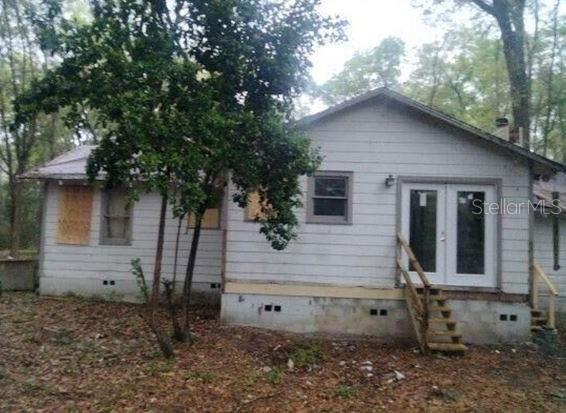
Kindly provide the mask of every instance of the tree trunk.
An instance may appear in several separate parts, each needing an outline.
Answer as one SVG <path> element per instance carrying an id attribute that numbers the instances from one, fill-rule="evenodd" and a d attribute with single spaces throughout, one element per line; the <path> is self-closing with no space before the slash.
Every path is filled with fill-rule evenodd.
<path id="1" fill-rule="evenodd" d="M 495 18 L 500 29 L 510 86 L 511 103 L 514 126 L 522 129 L 524 146 L 529 149 L 530 143 L 530 106 L 531 86 L 525 54 L 526 44 L 526 37 L 524 25 L 524 18 L 525 0 L 493 0 L 492 5 L 482 0 L 469 0 L 474 4 Z"/>
<path id="2" fill-rule="evenodd" d="M 168 297 L 168 302 L 170 313 L 173 329 L 173 335 L 174 339 L 181 342 L 185 341 L 185 335 L 177 316 L 177 305 L 175 301 L 176 280 L 177 276 L 179 246 L 181 227 L 184 219 L 184 215 L 178 218 L 178 223 L 176 237 L 174 259 L 173 276 L 172 278 L 170 290 L 167 295 Z"/>
<path id="3" fill-rule="evenodd" d="M 187 342 L 191 342 L 190 323 L 189 314 L 190 298 L 192 290 L 192 284 L 197 253 L 201 230 L 202 221 L 203 217 L 203 213 L 199 213 L 195 218 L 195 227 L 194 227 L 191 246 L 186 271 L 184 283 L 182 303 L 182 319 L 181 326 L 183 330 L 183 340 Z"/>
<path id="4" fill-rule="evenodd" d="M 173 348 L 171 343 L 167 336 L 161 331 L 156 318 L 159 307 L 159 293 L 161 280 L 162 262 L 163 255 L 164 233 L 165 228 L 168 198 L 166 194 L 162 194 L 158 236 L 155 258 L 153 281 L 151 294 L 148 309 L 148 323 L 150 327 L 155 335 L 163 355 L 167 358 L 174 358 L 174 353 Z"/>
<path id="5" fill-rule="evenodd" d="M 21 226 L 22 218 L 23 194 L 23 183 L 15 177 L 9 177 L 10 195 L 10 255 L 15 257 L 19 254 Z"/>

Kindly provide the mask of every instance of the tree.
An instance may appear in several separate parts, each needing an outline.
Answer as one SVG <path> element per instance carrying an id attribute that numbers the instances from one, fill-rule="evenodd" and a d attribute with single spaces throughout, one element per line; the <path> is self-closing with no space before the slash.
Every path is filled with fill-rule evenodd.
<path id="1" fill-rule="evenodd" d="M 529 148 L 530 136 L 530 110 L 531 86 L 528 69 L 527 52 L 527 36 L 524 17 L 526 4 L 526 0 L 450 0 L 458 6 L 462 4 L 470 5 L 495 19 L 499 29 L 506 63 L 510 89 L 510 96 L 514 126 L 522 129 L 524 145 Z M 438 6 L 443 1 L 433 0 L 415 1 L 418 5 L 431 4 L 431 9 Z"/>
<path id="2" fill-rule="evenodd" d="M 62 22 L 61 18 L 62 10 L 59 0 L 51 0 L 44 3 L 34 0 L 0 0 L 0 172 L 7 177 L 7 184 L 0 186 L 0 196 L 7 195 L 7 220 L 9 227 L 7 240 L 0 240 L 0 248 L 7 244 L 12 255 L 16 255 L 22 243 L 28 247 L 36 232 L 37 211 L 39 203 L 39 194 L 35 185 L 20 181 L 17 177 L 31 167 L 58 154 L 61 149 L 68 149 L 70 134 L 64 127 L 59 116 L 37 114 L 15 128 L 11 126 L 15 116 L 13 100 L 34 81 L 42 77 L 44 72 L 52 63 L 49 54 L 48 30 L 54 31 Z M 39 26 L 38 21 L 50 21 L 49 25 Z M 0 227 L 0 234 L 5 230 Z"/>
<path id="3" fill-rule="evenodd" d="M 405 53 L 405 44 L 401 39 L 394 37 L 388 37 L 381 41 L 379 45 L 370 50 L 358 52 L 344 64 L 343 70 L 334 76 L 319 88 L 318 93 L 328 104 L 334 104 L 380 86 L 393 87 L 397 86 L 400 74 L 400 69 Z"/>
<path id="4" fill-rule="evenodd" d="M 472 28 L 461 28 L 450 30 L 444 35 L 442 41 L 423 45 L 418 52 L 415 68 L 408 80 L 401 88 L 406 94 L 435 108 L 486 130 L 494 131 L 494 118 L 508 114 L 509 108 L 508 101 L 505 97 L 508 86 L 503 55 L 499 40 L 494 36 L 489 25 L 476 25 Z"/>
<path id="5" fill-rule="evenodd" d="M 65 107 L 68 125 L 80 127 L 83 108 L 96 112 L 95 122 L 99 135 L 99 145 L 89 160 L 88 173 L 92 180 L 103 171 L 108 185 L 128 185 L 134 200 L 140 191 L 158 191 L 162 200 L 151 293 L 147 319 L 165 355 L 172 356 L 170 345 L 160 331 L 156 318 L 161 278 L 161 260 L 166 211 L 169 204 L 178 218 L 194 213 L 195 223 L 183 288 L 180 340 L 190 340 L 189 312 L 190 294 L 203 214 L 213 202 L 218 188 L 226 186 L 227 173 L 235 186 L 234 201 L 244 208 L 250 191 L 257 191 L 264 202 L 260 229 L 274 248 L 283 249 L 296 235 L 297 219 L 293 210 L 301 204 L 298 176 L 314 172 L 320 159 L 306 137 L 291 123 L 292 102 L 306 84 L 310 53 L 316 44 L 342 37 L 342 22 L 318 14 L 318 0 L 296 0 L 283 4 L 262 0 L 183 0 L 172 3 L 164 1 L 110 0 L 94 3 L 92 24 L 69 28 L 60 46 L 62 62 L 18 100 L 18 124 L 22 124 L 39 112 L 53 112 Z"/>

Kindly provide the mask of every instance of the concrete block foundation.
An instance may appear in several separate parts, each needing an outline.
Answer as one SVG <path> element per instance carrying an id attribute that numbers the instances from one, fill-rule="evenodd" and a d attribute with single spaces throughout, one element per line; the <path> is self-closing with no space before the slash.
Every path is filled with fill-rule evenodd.
<path id="1" fill-rule="evenodd" d="M 359 335 L 368 335 L 394 341 L 414 340 L 415 336 L 404 300 L 388 300 L 303 297 L 291 296 L 226 293 L 222 295 L 221 316 L 223 321 L 229 324 L 252 326 L 271 329 L 301 333 L 321 333 Z M 530 340 L 530 309 L 526 303 L 508 303 L 474 300 L 450 300 L 449 304 L 453 310 L 453 317 L 458 323 L 458 328 L 467 344 L 488 344 L 522 342 Z"/>

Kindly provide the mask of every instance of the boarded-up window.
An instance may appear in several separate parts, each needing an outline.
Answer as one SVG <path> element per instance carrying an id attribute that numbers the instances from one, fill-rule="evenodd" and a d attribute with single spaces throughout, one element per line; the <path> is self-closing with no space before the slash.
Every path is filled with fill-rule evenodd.
<path id="1" fill-rule="evenodd" d="M 221 218 L 222 200 L 224 193 L 224 186 L 223 181 L 219 180 L 216 184 L 210 199 L 210 207 L 204 213 L 201 225 L 201 229 L 220 229 L 221 225 Z M 194 214 L 189 214 L 188 221 L 188 228 L 194 228 L 195 224 L 195 218 Z"/>
<path id="2" fill-rule="evenodd" d="M 248 195 L 248 202 L 245 214 L 246 220 L 264 219 L 267 216 L 263 213 L 262 213 L 259 193 L 256 191 Z M 264 204 L 265 206 L 265 201 Z"/>
<path id="3" fill-rule="evenodd" d="M 57 242 L 61 244 L 88 245 L 90 236 L 91 221 L 93 194 L 93 188 L 89 186 L 71 185 L 60 186 L 59 208 L 58 217 Z"/>
<path id="4" fill-rule="evenodd" d="M 202 229 L 220 229 L 220 206 L 215 208 L 210 208 L 205 211 L 201 225 Z M 189 228 L 194 228 L 195 222 L 194 214 L 189 214 L 188 224 Z"/>
<path id="5" fill-rule="evenodd" d="M 121 187 L 104 190 L 102 198 L 102 229 L 101 243 L 115 245 L 129 245 L 131 238 L 131 207 L 127 191 Z"/>

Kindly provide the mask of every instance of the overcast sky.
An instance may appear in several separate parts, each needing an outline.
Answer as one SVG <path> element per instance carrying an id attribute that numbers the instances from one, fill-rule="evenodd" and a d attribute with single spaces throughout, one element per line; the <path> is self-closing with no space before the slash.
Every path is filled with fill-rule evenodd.
<path id="1" fill-rule="evenodd" d="M 396 36 L 402 38 L 406 43 L 408 52 L 413 48 L 423 43 L 432 41 L 441 34 L 441 30 L 434 30 L 423 21 L 421 10 L 411 6 L 411 0 L 322 0 L 321 10 L 324 14 L 333 15 L 339 15 L 348 20 L 350 24 L 347 29 L 348 41 L 344 43 L 324 46 L 317 51 L 312 58 L 313 66 L 312 73 L 314 80 L 318 83 L 323 83 L 342 68 L 344 62 L 348 60 L 356 50 L 368 49 L 376 46 L 380 41 L 389 36 Z"/>

